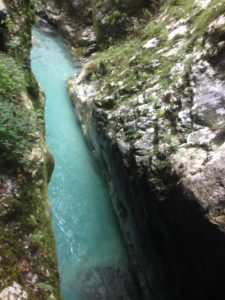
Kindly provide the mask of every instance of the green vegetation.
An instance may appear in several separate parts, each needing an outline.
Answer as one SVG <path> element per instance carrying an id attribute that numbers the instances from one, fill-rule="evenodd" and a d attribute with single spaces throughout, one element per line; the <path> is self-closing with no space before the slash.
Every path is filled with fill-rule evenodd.
<path id="1" fill-rule="evenodd" d="M 54 290 L 52 286 L 50 284 L 44 283 L 40 282 L 42 283 L 40 283 L 36 286 L 39 286 L 37 287 L 44 291 L 48 292 L 52 292 Z"/>
<path id="2" fill-rule="evenodd" d="M 139 138 L 141 138 L 142 134 L 136 130 L 132 129 L 133 130 L 130 130 L 126 132 L 125 133 L 125 138 L 127 142 L 131 142 L 137 140 Z"/>
<path id="3" fill-rule="evenodd" d="M 191 17 L 193 14 L 195 9 L 198 9 L 196 4 L 195 1 L 176 0 L 169 0 L 168 3 L 168 11 L 167 16 L 170 18 L 174 18 L 178 20 L 184 18 L 191 18 Z"/>
<path id="4" fill-rule="evenodd" d="M 110 47 L 106 50 L 97 53 L 93 55 L 92 66 L 94 76 L 90 77 L 93 79 L 104 77 L 104 90 L 107 95 L 112 91 L 111 84 L 116 84 L 113 88 L 114 92 L 117 87 L 116 96 L 116 105 L 119 105 L 121 101 L 126 101 L 126 99 L 130 99 L 131 95 L 136 95 L 145 89 L 154 85 L 158 76 L 161 78 L 160 82 L 163 86 L 167 86 L 172 82 L 168 75 L 172 65 L 174 64 L 177 58 L 172 57 L 170 58 L 166 58 L 156 52 L 164 48 L 171 47 L 171 42 L 167 41 L 168 31 L 157 19 L 152 21 L 143 28 L 138 30 L 124 41 Z M 159 41 L 158 45 L 152 49 L 143 49 L 143 44 L 148 40 L 156 37 Z M 103 76 L 96 71 L 100 63 L 105 65 L 108 72 Z M 118 82 L 122 83 L 122 88 L 118 84 Z M 153 63 L 157 61 L 157 65 Z M 138 81 L 141 85 L 137 85 Z"/>
<path id="5" fill-rule="evenodd" d="M 27 291 L 29 299 L 48 299 L 53 292 L 58 297 L 55 299 L 60 299 L 57 291 L 59 282 L 55 257 L 53 236 L 49 220 L 50 216 L 46 209 L 46 200 L 45 198 L 47 185 L 43 183 L 41 189 L 35 188 L 34 182 L 28 182 L 28 178 L 21 174 L 16 175 L 22 185 L 19 187 L 20 195 L 16 197 L 8 196 L 0 204 L 0 224 L 1 228 L 0 235 L 0 254 L 3 262 L 0 267 L 0 290 L 7 286 L 11 285 L 13 280 L 19 283 L 24 287 L 28 285 Z M 37 176 L 36 180 L 43 178 L 42 170 Z M 29 285 L 30 280 L 36 277 L 36 283 Z M 32 275 L 31 279 L 26 278 L 28 273 Z M 0 173 L 0 184 L 3 178 Z"/>
<path id="6" fill-rule="evenodd" d="M 0 150 L 0 158 L 10 165 L 17 163 L 19 165 L 23 167 L 28 167 L 32 165 L 32 161 L 26 160 L 25 156 L 27 152 L 31 151 L 35 143 L 36 124 L 33 112 L 21 107 L 21 105 L 10 103 L 0 103 L 0 110 L 1 114 L 0 125 L 0 137 L 1 141 Z"/>
<path id="7" fill-rule="evenodd" d="M 32 154 L 33 149 L 39 151 L 40 155 L 43 155 L 43 142 L 40 137 L 43 132 L 43 111 L 38 104 L 39 100 L 34 97 L 36 101 L 36 112 L 28 95 L 26 89 L 35 87 L 30 86 L 29 75 L 16 61 L 7 54 L 0 54 L 0 112 L 1 116 L 0 121 L 0 197 L 1 197 L 0 208 L 0 255 L 3 262 L 0 267 L 0 290 L 10 285 L 15 281 L 19 283 L 25 288 L 28 293 L 29 299 L 49 299 L 54 289 L 54 294 L 60 299 L 59 292 L 58 277 L 54 244 L 50 222 L 50 214 L 48 211 L 46 195 L 47 195 L 47 187 L 48 173 L 47 158 L 45 162 L 41 159 L 37 160 Z M 12 182 L 15 190 L 7 191 L 5 184 L 7 181 Z M 36 284 L 29 285 L 30 279 L 26 279 L 29 272 L 36 280 Z"/>
<path id="8" fill-rule="evenodd" d="M 112 12 L 112 14 L 104 17 L 104 19 L 102 21 L 103 24 L 107 25 L 114 26 L 116 21 L 120 16 L 121 18 L 121 12 L 120 12 L 116 10 L 117 11 Z"/>
<path id="9" fill-rule="evenodd" d="M 19 102 L 19 95 L 22 91 L 26 89 L 27 83 L 23 69 L 17 64 L 13 58 L 8 55 L 4 54 L 0 54 L 0 100 L 3 101 L 4 99 L 13 100 Z"/>
<path id="10" fill-rule="evenodd" d="M 218 24 L 214 29 L 215 36 L 210 36 L 209 31 L 210 23 L 225 13 L 225 3 L 220 0 L 212 0 L 204 10 L 197 2 L 182 0 L 168 0 L 157 14 L 153 16 L 146 11 L 142 13 L 146 19 L 138 24 L 132 34 L 124 40 L 117 42 L 113 45 L 94 54 L 88 66 L 89 80 L 100 80 L 102 89 L 94 99 L 105 109 L 115 111 L 115 119 L 118 112 L 124 113 L 123 122 L 141 122 L 147 124 L 145 129 L 155 128 L 153 142 L 155 147 L 154 158 L 159 154 L 160 158 L 164 157 L 157 146 L 164 142 L 165 151 L 167 156 L 177 151 L 181 143 L 185 141 L 186 136 L 192 129 L 192 123 L 179 125 L 181 121 L 177 117 L 185 98 L 191 104 L 193 93 L 190 75 L 193 61 L 199 53 L 206 53 L 205 41 L 209 38 L 214 39 L 216 44 L 218 39 L 224 31 L 224 24 Z M 131 144 L 142 137 L 144 131 L 128 127 L 122 132 L 124 140 Z M 148 116 L 148 109 L 145 107 L 141 114 L 137 108 L 143 104 L 150 107 L 149 121 L 140 118 Z M 110 105 L 104 105 L 105 100 L 110 98 Z M 148 42 L 153 42 L 149 47 L 144 45 Z M 130 114 L 126 118 L 125 113 L 130 110 Z M 118 128 L 123 127 L 122 121 Z M 225 131 L 221 126 L 221 132 Z"/>
<path id="11" fill-rule="evenodd" d="M 92 60 L 91 64 L 93 72 L 91 78 L 92 80 L 104 78 L 103 88 L 102 90 L 103 94 L 107 95 L 113 92 L 115 96 L 115 106 L 125 102 L 130 103 L 126 100 L 132 99 L 132 95 L 137 95 L 148 88 L 154 86 L 156 83 L 160 85 L 160 90 L 166 89 L 173 84 L 181 77 L 185 78 L 185 74 L 189 71 L 193 57 L 188 56 L 190 48 L 198 44 L 197 38 L 203 35 L 211 21 L 225 12 L 225 4 L 218 0 L 212 0 L 210 5 L 205 9 L 199 8 L 194 1 L 176 0 L 170 0 L 161 10 L 148 24 L 138 27 L 134 33 L 125 40 L 121 41 L 107 49 L 94 54 Z M 176 45 L 176 41 L 168 39 L 169 30 L 167 26 L 171 26 L 170 32 L 173 30 L 173 24 L 182 19 L 188 27 L 188 31 L 180 48 Z M 176 63 L 184 63 L 183 73 L 179 72 L 170 76 L 170 71 Z M 158 38 L 158 43 L 154 48 L 144 49 L 143 45 L 152 38 Z M 98 71 L 100 64 L 104 65 L 107 71 L 106 73 L 102 74 Z M 168 53 L 174 47 L 174 53 Z M 190 37 L 189 31 L 193 31 Z M 158 100 L 155 97 L 154 101 Z"/>
<path id="12" fill-rule="evenodd" d="M 13 281 L 19 282 L 28 294 L 28 299 L 41 300 L 54 299 L 61 299 L 59 291 L 59 282 L 55 251 L 50 220 L 50 215 L 47 198 L 47 183 L 49 176 L 48 170 L 52 168 L 45 146 L 43 137 L 44 127 L 42 96 L 35 80 L 31 73 L 29 54 L 31 42 L 31 21 L 33 17 L 33 12 L 28 1 L 6 1 L 9 14 L 3 25 L 5 32 L 4 48 L 5 52 L 0 54 L 0 177 L 0 256 L 1 260 L 0 269 L 0 292 L 5 288 L 12 285 Z"/>
<path id="13" fill-rule="evenodd" d="M 15 59 L 19 62 L 22 62 L 24 67 L 29 68 L 29 51 L 31 44 L 31 27 L 33 23 L 35 9 L 34 8 L 35 1 L 10 1 L 6 0 L 5 2 L 7 6 L 8 13 L 7 18 L 3 21 L 5 28 L 5 38 L 4 42 L 8 53 Z"/>
<path id="14" fill-rule="evenodd" d="M 225 13 L 225 4 L 218 0 L 212 0 L 210 4 L 206 9 L 201 11 L 198 16 L 193 17 L 192 21 L 193 23 L 194 31 L 188 43 L 188 46 L 193 45 L 196 40 L 206 32 L 207 32 L 209 24 L 218 17 L 224 13 Z"/>
<path id="15" fill-rule="evenodd" d="M 39 128 L 37 125 L 37 120 L 32 108 L 27 108 L 22 98 L 22 94 L 21 93 L 26 91 L 27 83 L 23 70 L 13 59 L 5 54 L 0 54 L 0 110 L 1 114 L 0 123 L 0 137 L 1 141 L 0 148 L 0 157 L 4 164 L 11 167 L 15 164 L 22 167 L 30 167 L 33 162 L 26 159 L 26 155 L 31 151 L 36 141 L 37 135 L 37 131 Z"/>

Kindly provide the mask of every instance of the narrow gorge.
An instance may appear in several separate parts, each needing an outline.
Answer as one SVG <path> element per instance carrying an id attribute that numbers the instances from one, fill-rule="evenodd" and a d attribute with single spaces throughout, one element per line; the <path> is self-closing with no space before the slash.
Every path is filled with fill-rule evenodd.
<path id="1" fill-rule="evenodd" d="M 52 210 L 54 235 L 55 235 L 61 281 L 62 292 L 64 300 L 99 299 L 133 299 L 137 298 L 130 271 L 125 248 L 111 204 L 106 184 L 100 171 L 92 156 L 91 152 L 83 138 L 79 124 L 75 122 L 75 118 L 72 105 L 66 91 L 66 82 L 80 67 L 76 68 L 67 48 L 53 30 L 50 34 L 40 30 L 45 30 L 49 27 L 33 28 L 33 49 L 31 53 L 32 69 L 39 83 L 43 87 L 46 97 L 45 111 L 46 123 L 46 140 L 55 158 L 55 168 L 49 186 L 49 194 Z"/>
<path id="2" fill-rule="evenodd" d="M 225 48 L 225 3 L 221 0 L 169 0 L 165 1 L 145 0 L 65 0 L 0 1 L 0 166 L 0 300 L 38 299 L 91 300 L 222 300 L 225 293 L 224 279 L 225 273 L 225 122 L 224 62 Z M 33 25 L 33 49 L 31 43 Z"/>

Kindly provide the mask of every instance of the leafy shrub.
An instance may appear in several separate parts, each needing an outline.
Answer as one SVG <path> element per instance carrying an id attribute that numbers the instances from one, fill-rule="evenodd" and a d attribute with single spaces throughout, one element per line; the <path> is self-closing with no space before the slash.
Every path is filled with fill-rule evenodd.
<path id="1" fill-rule="evenodd" d="M 18 163 L 22 165 L 29 166 L 30 162 L 23 158 L 29 149 L 30 151 L 35 141 L 35 119 L 33 113 L 25 108 L 18 104 L 5 102 L 6 103 L 0 102 L 0 116 L 1 114 L 0 123 L 0 158 L 9 163 Z"/>
<path id="2" fill-rule="evenodd" d="M 25 89 L 27 85 L 27 81 L 24 75 L 24 73 L 22 69 L 12 58 L 5 54 L 0 54 L 0 101 L 3 100 L 7 100 L 16 99 L 16 97 L 18 97 L 20 92 Z"/>
<path id="3" fill-rule="evenodd" d="M 43 290 L 47 292 L 52 292 L 53 291 L 53 287 L 49 284 L 47 283 L 41 282 L 37 284 L 38 288 Z"/>
<path id="4" fill-rule="evenodd" d="M 25 155 L 34 145 L 37 119 L 33 112 L 24 106 L 24 104 L 21 100 L 21 92 L 27 89 L 27 81 L 22 68 L 14 60 L 6 54 L 0 54 L 0 127 L 0 158 L 6 165 L 10 165 L 17 163 L 22 166 L 28 166 L 32 163 L 25 159 Z"/>

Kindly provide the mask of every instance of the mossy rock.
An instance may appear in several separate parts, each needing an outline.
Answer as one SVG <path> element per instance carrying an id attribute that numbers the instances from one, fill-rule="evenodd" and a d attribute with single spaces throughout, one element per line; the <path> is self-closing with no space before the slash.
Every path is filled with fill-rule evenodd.
<path id="1" fill-rule="evenodd" d="M 46 166 L 47 178 L 48 182 L 50 181 L 52 173 L 53 173 L 55 162 L 54 156 L 53 155 L 49 148 L 48 147 L 45 155 Z"/>
<path id="2" fill-rule="evenodd" d="M 138 13 L 141 9 L 145 7 L 149 7 L 152 1 L 146 1 L 144 0 L 140 1 L 126 0 L 128 1 L 114 0 L 108 0 L 104 1 L 100 0 L 92 0 L 93 21 L 94 29 L 96 37 L 98 42 L 103 43 L 111 42 L 113 40 L 120 38 L 129 32 L 130 28 L 132 28 L 132 24 L 130 16 Z"/>
<path id="3" fill-rule="evenodd" d="M 19 200 L 12 196 L 8 196 L 1 202 L 0 207 L 0 219 L 4 222 L 8 222 L 11 220 L 15 219 L 21 214 L 22 210 L 22 204 Z"/>

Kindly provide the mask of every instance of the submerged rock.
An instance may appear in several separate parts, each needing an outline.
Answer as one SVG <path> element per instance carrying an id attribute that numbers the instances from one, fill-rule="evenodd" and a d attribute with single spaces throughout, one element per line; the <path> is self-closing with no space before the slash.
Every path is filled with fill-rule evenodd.
<path id="1" fill-rule="evenodd" d="M 71 291 L 74 291 L 75 295 L 79 295 L 83 300 L 90 300 L 88 299 L 97 300 L 134 300 L 138 299 L 137 291 L 134 285 L 132 275 L 128 270 L 124 270 L 117 267 L 112 266 L 110 267 L 97 267 L 83 273 L 80 273 L 72 284 L 71 287 Z"/>

